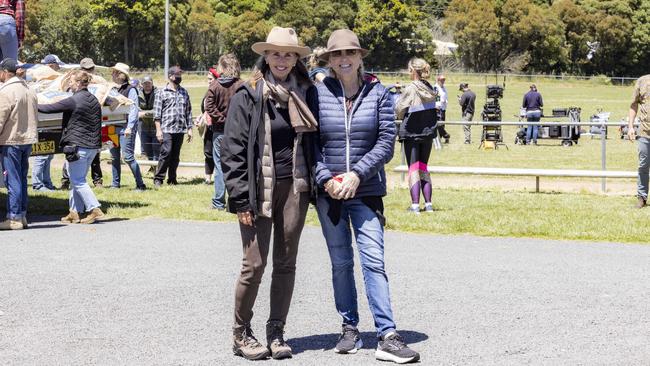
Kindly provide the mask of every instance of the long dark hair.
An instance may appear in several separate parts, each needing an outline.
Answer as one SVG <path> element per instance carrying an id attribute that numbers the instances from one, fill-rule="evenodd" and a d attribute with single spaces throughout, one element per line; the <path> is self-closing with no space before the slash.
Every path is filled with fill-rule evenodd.
<path id="1" fill-rule="evenodd" d="M 312 85 L 312 82 L 310 78 L 306 67 L 298 54 L 297 56 L 298 58 L 295 65 L 292 69 L 290 73 L 294 75 L 299 85 L 308 86 Z M 251 78 L 251 84 L 255 87 L 256 82 L 263 77 L 266 72 L 270 70 L 270 67 L 263 56 L 260 56 L 256 62 L 254 66 L 254 70 L 253 74 Z"/>

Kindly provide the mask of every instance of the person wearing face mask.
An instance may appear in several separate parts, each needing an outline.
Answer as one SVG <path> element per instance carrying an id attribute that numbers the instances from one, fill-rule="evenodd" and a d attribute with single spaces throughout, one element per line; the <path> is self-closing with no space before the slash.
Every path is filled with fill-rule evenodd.
<path id="1" fill-rule="evenodd" d="M 352 230 L 354 230 L 368 300 L 374 320 L 378 341 L 375 357 L 380 360 L 391 361 L 399 363 L 416 362 L 420 355 L 408 347 L 397 331 L 390 302 L 388 280 L 384 263 L 384 222 L 382 197 L 386 195 L 386 177 L 384 166 L 393 156 L 396 131 L 393 102 L 388 90 L 377 81 L 370 81 L 364 78 L 362 59 L 369 51 L 361 47 L 357 35 L 350 30 L 342 29 L 332 32 L 327 44 L 327 51 L 321 57 L 329 62 L 330 76 L 318 85 L 319 131 L 314 147 L 315 159 L 315 179 L 319 191 L 316 208 L 331 259 L 335 305 L 343 324 L 335 351 L 342 354 L 354 354 L 362 345 L 358 326 L 359 320 L 357 296 L 354 274 L 354 256 L 352 244 Z"/>
<path id="2" fill-rule="evenodd" d="M 317 96 L 305 66 L 300 59 L 310 53 L 310 49 L 299 45 L 296 32 L 291 28 L 273 27 L 265 42 L 254 43 L 252 50 L 263 57 L 258 60 L 252 78 L 242 85 L 230 100 L 222 145 L 222 166 L 228 194 L 228 209 L 238 216 L 244 255 L 240 274 L 236 284 L 233 352 L 237 355 L 252 360 L 270 357 L 277 359 L 292 357 L 292 352 L 283 335 L 294 287 L 298 245 L 308 209 L 311 188 L 310 169 L 311 133 L 317 130 L 315 115 Z M 267 346 L 263 346 L 254 336 L 251 327 L 252 311 L 270 250 L 271 238 L 273 238 L 273 267 L 270 296 L 270 313 L 266 326 Z"/>
<path id="3" fill-rule="evenodd" d="M 5 221 L 0 222 L 0 230 L 18 230 L 27 228 L 27 175 L 29 167 L 29 159 L 32 149 L 32 144 L 38 142 L 38 134 L 37 129 L 38 119 L 36 94 L 27 85 L 24 80 L 15 75 L 18 69 L 17 60 L 10 58 L 5 58 L 0 64 L 0 155 L 4 172 L 4 182 L 7 189 L 7 216 Z"/>
<path id="4" fill-rule="evenodd" d="M 95 156 L 101 148 L 101 121 L 102 117 L 101 108 L 98 99 L 86 89 L 92 78 L 90 74 L 81 70 L 74 70 L 71 75 L 72 85 L 71 90 L 74 94 L 70 97 L 56 103 L 47 105 L 38 105 L 38 111 L 44 113 L 63 113 L 63 119 L 62 124 L 63 128 L 60 145 L 66 156 L 68 171 L 71 183 L 71 189 L 69 195 L 69 214 L 61 219 L 62 222 L 73 224 L 77 223 L 90 224 L 104 217 L 100 204 L 86 180 L 87 173 Z M 80 213 L 88 212 L 87 217 L 80 219 Z"/>
<path id="5" fill-rule="evenodd" d="M 111 188 L 120 188 L 121 184 L 121 155 L 135 177 L 136 191 L 142 191 L 146 190 L 146 186 L 143 181 L 141 171 L 134 154 L 136 134 L 138 126 L 139 103 L 138 90 L 129 83 L 130 75 L 129 76 L 130 67 L 123 63 L 117 63 L 112 69 L 112 78 L 114 83 L 117 84 L 116 90 L 122 95 L 128 98 L 132 103 L 130 106 L 126 128 L 116 128 L 116 133 L 119 137 L 119 142 L 120 146 L 111 148 L 110 151 L 112 158 L 112 179 Z"/>
<path id="6" fill-rule="evenodd" d="M 165 87 L 156 93 L 154 103 L 154 121 L 156 129 L 156 138 L 161 144 L 161 149 L 158 164 L 154 178 L 154 187 L 160 187 L 167 175 L 167 185 L 177 185 L 177 169 L 180 162 L 180 153 L 185 133 L 188 137 L 188 144 L 192 139 L 192 114 L 190 98 L 186 89 L 180 86 L 182 79 L 182 71 L 179 67 L 175 66 L 168 69 L 168 82 Z"/>

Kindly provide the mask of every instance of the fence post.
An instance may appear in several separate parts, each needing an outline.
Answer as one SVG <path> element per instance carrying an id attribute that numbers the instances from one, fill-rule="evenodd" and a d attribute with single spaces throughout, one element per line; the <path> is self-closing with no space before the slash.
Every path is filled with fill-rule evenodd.
<path id="1" fill-rule="evenodd" d="M 607 126 L 603 123 L 601 126 L 601 167 L 603 171 L 606 171 L 606 150 L 607 130 Z M 601 179 L 601 191 L 602 193 L 606 193 L 606 178 L 604 177 L 602 178 Z"/>

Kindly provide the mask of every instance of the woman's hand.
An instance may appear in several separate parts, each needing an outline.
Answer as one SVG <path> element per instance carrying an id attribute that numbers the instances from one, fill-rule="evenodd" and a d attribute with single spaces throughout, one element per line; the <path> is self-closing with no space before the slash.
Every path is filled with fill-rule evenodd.
<path id="1" fill-rule="evenodd" d="M 341 178 L 341 182 L 337 190 L 334 191 L 334 194 L 340 198 L 338 199 L 344 199 L 346 200 L 354 197 L 357 189 L 360 183 L 360 179 L 355 172 L 349 172 L 338 176 L 333 179 Z"/>
<path id="2" fill-rule="evenodd" d="M 341 198 L 333 192 L 337 191 L 340 188 L 341 184 L 340 180 L 336 177 L 335 177 L 326 182 L 324 186 L 325 190 L 329 195 L 332 199 L 338 200 Z"/>
<path id="3" fill-rule="evenodd" d="M 251 211 L 246 211 L 244 212 L 237 212 L 237 216 L 240 223 L 247 226 L 252 226 L 253 224 L 253 216 Z"/>
<path id="4" fill-rule="evenodd" d="M 163 133 L 161 129 L 157 129 L 156 133 L 156 137 L 160 144 L 161 143 L 163 142 Z"/>

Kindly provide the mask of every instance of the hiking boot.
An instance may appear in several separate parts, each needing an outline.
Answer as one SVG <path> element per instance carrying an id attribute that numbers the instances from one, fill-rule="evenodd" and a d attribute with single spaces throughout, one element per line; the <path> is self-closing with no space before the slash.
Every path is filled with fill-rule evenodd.
<path id="1" fill-rule="evenodd" d="M 234 333 L 233 353 L 248 360 L 257 360 L 266 359 L 271 354 L 268 348 L 263 346 L 254 336 L 252 330 L 247 326 L 243 331 Z"/>
<path id="2" fill-rule="evenodd" d="M 85 218 L 80 220 L 81 225 L 82 224 L 91 224 L 95 222 L 97 220 L 104 217 L 104 213 L 102 211 L 99 207 L 92 209 Z"/>
<path id="3" fill-rule="evenodd" d="M 61 218 L 61 222 L 66 223 L 72 224 L 76 224 L 80 222 L 80 218 L 78 213 L 73 211 L 70 211 L 67 216 Z"/>
<path id="4" fill-rule="evenodd" d="M 360 337 L 358 329 L 354 326 L 345 324 L 342 327 L 342 332 L 340 336 L 337 344 L 335 348 L 335 353 L 346 354 L 354 354 L 362 347 L 363 343 Z"/>
<path id="5" fill-rule="evenodd" d="M 647 202 L 643 197 L 638 197 L 638 201 L 635 207 L 639 209 L 640 209 L 646 206 Z"/>
<path id="6" fill-rule="evenodd" d="M 21 230 L 25 228 L 23 225 L 22 220 L 17 220 L 7 219 L 4 221 L 0 222 L 0 230 Z"/>
<path id="7" fill-rule="evenodd" d="M 283 336 L 284 332 L 284 323 L 281 321 L 268 321 L 266 325 L 267 346 L 271 353 L 271 357 L 274 359 L 283 359 L 292 357 L 292 350 L 290 346 L 286 343 Z"/>
<path id="8" fill-rule="evenodd" d="M 396 332 L 391 332 L 380 339 L 375 353 L 376 359 L 383 361 L 391 361 L 399 364 L 403 364 L 418 361 L 420 357 L 418 353 L 410 349 L 404 342 L 400 335 Z"/>

